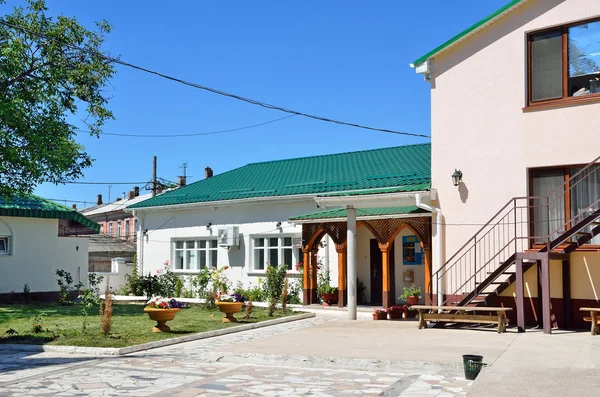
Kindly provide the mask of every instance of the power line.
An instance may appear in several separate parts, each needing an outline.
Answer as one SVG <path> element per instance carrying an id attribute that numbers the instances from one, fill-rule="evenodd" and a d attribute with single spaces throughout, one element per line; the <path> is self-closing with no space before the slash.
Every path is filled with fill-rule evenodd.
<path id="1" fill-rule="evenodd" d="M 346 122 L 309 114 L 281 107 L 230 93 L 194 83 L 129 63 L 106 55 L 100 52 L 67 44 L 38 32 L 0 20 L 0 24 L 55 42 L 63 46 L 87 53 L 90 53 L 112 62 L 137 70 L 151 74 L 195 88 L 231 98 L 269 109 L 280 111 L 313 119 L 320 121 L 369 130 L 390 133 L 394 134 L 427 138 L 431 138 L 430 136 L 422 134 L 417 134 L 367 126 L 359 124 Z"/>
<path id="2" fill-rule="evenodd" d="M 66 182 L 62 182 L 65 184 L 71 184 L 92 185 L 127 185 L 144 184 L 148 183 L 147 181 L 141 182 L 96 182 L 76 181 L 70 181 Z"/>
<path id="3" fill-rule="evenodd" d="M 178 134 L 142 134 L 120 133 L 113 133 L 101 132 L 100 135 L 121 136 L 129 137 L 150 138 L 170 138 L 181 137 L 202 136 L 219 134 L 249 129 L 277 122 L 286 119 L 296 116 L 294 115 L 290 115 L 285 117 L 280 118 L 266 122 L 261 123 L 242 127 L 224 130 L 219 130 L 207 132 L 200 133 Z M 76 129 L 76 131 L 90 133 L 89 130 Z"/>

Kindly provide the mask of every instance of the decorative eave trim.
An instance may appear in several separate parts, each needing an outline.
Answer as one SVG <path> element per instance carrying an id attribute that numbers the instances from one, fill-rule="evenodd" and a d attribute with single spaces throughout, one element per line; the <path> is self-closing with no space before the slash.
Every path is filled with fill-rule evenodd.
<path id="1" fill-rule="evenodd" d="M 431 217 L 431 213 L 427 212 L 422 213 L 395 214 L 380 215 L 357 216 L 357 221 L 361 221 L 381 219 L 397 219 L 412 218 Z M 347 217 L 338 217 L 334 218 L 327 218 L 311 219 L 293 220 L 289 220 L 288 222 L 295 225 L 303 224 L 318 223 L 343 222 L 347 221 Z"/>

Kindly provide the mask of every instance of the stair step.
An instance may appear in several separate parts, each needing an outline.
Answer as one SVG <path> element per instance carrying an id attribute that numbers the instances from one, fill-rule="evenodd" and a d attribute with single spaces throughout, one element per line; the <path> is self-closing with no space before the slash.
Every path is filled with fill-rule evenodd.
<path id="1" fill-rule="evenodd" d="M 481 303 L 485 303 L 485 300 L 478 300 L 474 299 L 467 304 L 469 305 L 473 305 Z M 461 302 L 452 302 L 452 305 L 457 306 Z"/>

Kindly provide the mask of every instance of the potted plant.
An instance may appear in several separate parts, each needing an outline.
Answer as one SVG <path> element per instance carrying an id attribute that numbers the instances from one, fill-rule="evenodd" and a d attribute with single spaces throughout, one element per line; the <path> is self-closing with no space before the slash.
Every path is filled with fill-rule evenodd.
<path id="1" fill-rule="evenodd" d="M 403 294 L 397 298 L 406 301 L 409 306 L 413 305 L 418 304 L 421 294 L 421 288 L 415 285 L 407 287 L 403 287 Z"/>
<path id="2" fill-rule="evenodd" d="M 405 318 L 412 318 L 416 317 L 418 313 L 417 309 L 412 308 L 407 306 L 405 313 Z"/>
<path id="3" fill-rule="evenodd" d="M 386 320 L 387 318 L 387 311 L 384 309 L 373 308 L 373 320 Z"/>
<path id="4" fill-rule="evenodd" d="M 150 319 L 158 323 L 152 328 L 153 332 L 170 332 L 170 327 L 165 324 L 166 322 L 174 319 L 177 313 L 183 306 L 184 304 L 174 299 L 168 300 L 170 299 L 159 297 L 154 297 L 148 301 L 144 310 L 149 316 Z"/>
<path id="5" fill-rule="evenodd" d="M 222 320 L 223 323 L 235 322 L 239 321 L 232 314 L 240 312 L 245 302 L 245 298 L 241 295 L 236 293 L 230 294 L 219 292 L 219 294 L 215 295 L 215 303 L 221 312 L 225 313 L 225 316 Z"/>
<path id="6" fill-rule="evenodd" d="M 390 320 L 397 319 L 401 319 L 406 309 L 406 305 L 403 306 L 395 305 L 386 309 L 388 315 Z"/>
<path id="7" fill-rule="evenodd" d="M 329 270 L 324 270 L 319 273 L 318 278 L 318 285 L 317 283 L 318 292 L 320 296 L 324 306 L 328 306 L 333 304 L 337 304 L 338 300 L 338 288 L 330 286 L 330 274 Z"/>

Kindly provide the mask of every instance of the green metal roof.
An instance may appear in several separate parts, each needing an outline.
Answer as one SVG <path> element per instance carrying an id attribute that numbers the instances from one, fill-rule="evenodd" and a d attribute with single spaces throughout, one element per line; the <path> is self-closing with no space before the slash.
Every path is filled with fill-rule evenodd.
<path id="1" fill-rule="evenodd" d="M 396 193 L 400 192 L 404 192 L 425 191 L 430 189 L 430 183 L 423 183 L 421 184 L 410 184 L 403 186 L 392 187 L 388 188 L 372 189 L 357 191 L 349 191 L 329 193 L 319 194 L 318 197 L 325 197 L 348 196 L 357 196 L 373 194 Z"/>
<path id="2" fill-rule="evenodd" d="M 528 0 L 513 0 L 498 10 L 458 34 L 447 41 L 416 60 L 410 66 L 415 67 L 445 50 L 463 40 L 487 26 L 515 8 L 527 1 Z"/>
<path id="3" fill-rule="evenodd" d="M 0 216 L 21 217 L 71 220 L 91 229 L 98 233 L 101 226 L 77 212 L 76 210 L 37 196 L 31 195 L 26 197 L 20 197 L 14 198 L 8 201 L 4 199 L 0 198 Z"/>
<path id="4" fill-rule="evenodd" d="M 367 189 L 396 188 L 407 189 L 411 186 L 419 186 L 419 190 L 429 190 L 430 184 L 431 144 L 418 144 L 412 145 L 380 149 L 254 163 L 205 179 L 127 207 L 132 209 L 206 202 L 300 195 L 316 195 L 326 193 L 360 191 Z"/>
<path id="5" fill-rule="evenodd" d="M 363 208 L 357 208 L 356 213 L 357 217 L 371 217 L 392 215 L 425 213 L 429 212 L 416 206 L 402 206 L 400 207 Z M 323 211 L 297 216 L 290 218 L 290 221 L 323 219 L 343 218 L 347 218 L 347 210 L 345 209 L 335 209 Z"/>

